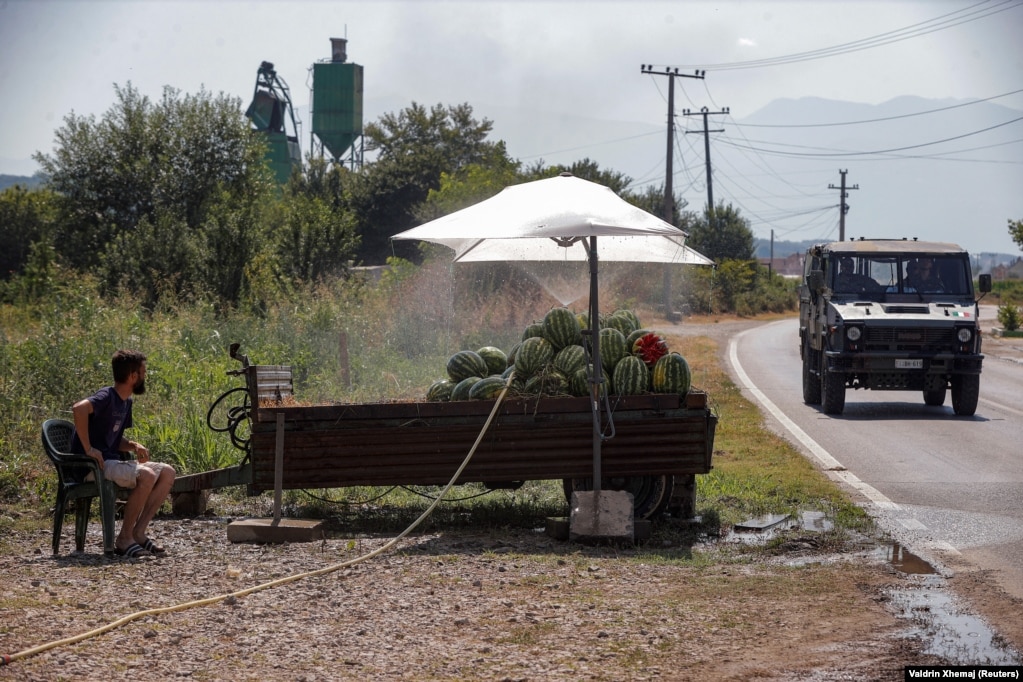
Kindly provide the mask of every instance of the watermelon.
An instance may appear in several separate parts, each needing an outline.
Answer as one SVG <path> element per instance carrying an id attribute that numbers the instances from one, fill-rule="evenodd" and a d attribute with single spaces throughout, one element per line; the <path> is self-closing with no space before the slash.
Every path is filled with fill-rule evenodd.
<path id="1" fill-rule="evenodd" d="M 626 317 L 631 321 L 634 329 L 640 329 L 642 326 L 638 317 L 634 311 L 630 309 L 617 309 L 612 314 Z"/>
<path id="2" fill-rule="evenodd" d="M 521 342 L 515 343 L 507 355 L 507 361 L 509 366 L 514 365 L 516 355 L 521 345 Z"/>
<path id="3" fill-rule="evenodd" d="M 550 310 L 546 315 L 542 323 L 543 329 L 543 336 L 551 343 L 556 351 L 571 345 L 577 345 L 581 343 L 581 327 L 574 313 L 565 307 L 558 307 Z"/>
<path id="4" fill-rule="evenodd" d="M 647 392 L 650 372 L 642 360 L 637 357 L 630 355 L 621 359 L 615 367 L 612 378 L 615 391 L 618 395 L 638 395 Z"/>
<path id="5" fill-rule="evenodd" d="M 547 372 L 541 372 L 530 378 L 525 383 L 524 390 L 526 394 L 535 395 L 554 395 L 567 393 L 569 388 L 569 381 L 559 372 L 555 370 Z"/>
<path id="6" fill-rule="evenodd" d="M 453 389 L 451 395 L 451 401 L 463 401 L 469 399 L 469 392 L 474 384 L 483 381 L 481 377 L 472 376 L 464 379 L 456 384 Z"/>
<path id="7" fill-rule="evenodd" d="M 654 333 L 650 333 L 642 336 L 634 342 L 631 348 L 632 355 L 640 358 L 646 364 L 648 368 L 652 368 L 660 358 L 668 353 L 668 347 L 665 341 L 658 335 Z"/>
<path id="8" fill-rule="evenodd" d="M 479 380 L 470 387 L 468 394 L 469 400 L 483 400 L 496 399 L 505 386 L 506 381 L 499 376 L 491 376 Z"/>
<path id="9" fill-rule="evenodd" d="M 589 375 L 585 367 L 573 373 L 570 386 L 572 395 L 579 396 L 590 396 L 590 388 Z M 611 387 L 610 384 L 610 378 L 606 372 L 602 372 L 604 382 L 601 386 L 600 391 L 601 396 L 606 396 Z"/>
<path id="10" fill-rule="evenodd" d="M 636 341 L 641 337 L 647 334 L 652 333 L 651 330 L 643 328 L 638 328 L 626 337 L 626 344 L 628 348 L 632 349 Z"/>
<path id="11" fill-rule="evenodd" d="M 620 360 L 629 354 L 624 334 L 620 331 L 610 326 L 600 330 L 599 336 L 600 342 L 600 346 L 601 364 L 607 372 L 613 373 L 615 367 Z"/>
<path id="12" fill-rule="evenodd" d="M 429 388 L 426 395 L 427 401 L 433 402 L 446 401 L 450 400 L 453 389 L 455 384 L 447 380 L 437 380 Z"/>
<path id="13" fill-rule="evenodd" d="M 483 358 L 488 369 L 487 375 L 499 375 L 508 367 L 508 357 L 501 349 L 491 346 L 486 346 L 475 351 Z"/>
<path id="14" fill-rule="evenodd" d="M 616 314 L 612 314 L 604 319 L 602 328 L 612 328 L 616 329 L 626 336 L 632 333 L 636 328 L 631 319 L 627 316 Z"/>
<path id="15" fill-rule="evenodd" d="M 554 348 L 547 340 L 541 337 L 530 337 L 523 341 L 516 355 L 515 364 L 517 371 L 523 378 L 527 379 L 537 373 L 547 364 L 553 360 L 554 354 Z"/>
<path id="16" fill-rule="evenodd" d="M 569 345 L 558 351 L 553 360 L 554 367 L 568 377 L 572 377 L 577 370 L 585 368 L 586 362 L 586 353 L 584 349 L 581 345 Z"/>
<path id="17" fill-rule="evenodd" d="M 676 393 L 684 397 L 689 391 L 691 387 L 691 371 L 685 358 L 677 352 L 673 352 L 661 357 L 654 366 L 652 373 L 652 387 L 654 392 L 663 393 Z"/>
<path id="18" fill-rule="evenodd" d="M 487 376 L 490 374 L 485 360 L 477 353 L 473 351 L 464 350 L 456 353 L 450 357 L 447 363 L 447 372 L 451 380 L 456 383 L 473 376 L 480 378 Z"/>
<path id="19" fill-rule="evenodd" d="M 543 324 L 539 322 L 534 322 L 527 326 L 524 331 L 521 340 L 524 341 L 529 338 L 538 337 L 543 337 L 544 333 Z"/>

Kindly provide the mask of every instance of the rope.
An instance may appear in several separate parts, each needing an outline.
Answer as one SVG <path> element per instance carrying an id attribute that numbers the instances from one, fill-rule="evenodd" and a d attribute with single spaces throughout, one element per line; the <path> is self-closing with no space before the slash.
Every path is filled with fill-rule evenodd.
<path id="1" fill-rule="evenodd" d="M 378 556 L 391 548 L 428 518 L 454 485 L 470 461 L 490 426 L 508 390 L 514 375 L 514 371 L 509 377 L 471 449 L 446 486 L 425 511 L 406 529 L 378 549 L 356 558 L 319 569 L 286 577 L 230 593 L 166 607 L 153 608 L 130 614 L 108 624 L 78 635 L 50 642 L 9 655 L 0 654 L 0 667 L 60 646 L 71 645 L 105 633 L 142 618 L 209 605 L 231 598 L 238 598 L 291 583 L 302 579 L 324 575 L 352 566 Z"/>

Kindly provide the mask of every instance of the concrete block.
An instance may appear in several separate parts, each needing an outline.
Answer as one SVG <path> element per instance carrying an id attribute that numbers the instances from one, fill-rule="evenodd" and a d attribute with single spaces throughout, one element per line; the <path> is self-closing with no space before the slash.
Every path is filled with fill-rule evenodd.
<path id="1" fill-rule="evenodd" d="M 274 544 L 288 542 L 310 542 L 324 538 L 323 522 L 319 520 L 281 519 L 278 523 L 274 523 L 273 519 L 243 519 L 229 523 L 227 531 L 228 541 L 235 543 L 242 543 L 246 542 Z"/>
<path id="2" fill-rule="evenodd" d="M 588 541 L 634 541 L 634 499 L 632 494 L 626 491 L 602 490 L 598 492 L 590 491 L 575 491 L 572 496 L 570 523 L 570 540 Z"/>

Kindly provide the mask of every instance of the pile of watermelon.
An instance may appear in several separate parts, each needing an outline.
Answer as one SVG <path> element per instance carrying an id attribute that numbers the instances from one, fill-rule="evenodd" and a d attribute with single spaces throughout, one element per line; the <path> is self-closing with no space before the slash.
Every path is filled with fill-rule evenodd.
<path id="1" fill-rule="evenodd" d="M 461 350 L 452 355 L 447 362 L 447 378 L 434 382 L 427 391 L 427 401 L 449 401 L 494 399 L 504 387 L 510 374 L 514 371 L 510 392 L 518 396 L 555 395 L 586 396 L 590 394 L 591 345 L 583 331 L 590 329 L 586 313 L 576 313 L 565 307 L 557 307 L 549 311 L 542 321 L 527 325 L 520 341 L 507 353 L 494 346 L 486 346 L 477 350 Z M 663 338 L 642 326 L 634 311 L 622 309 L 600 317 L 600 347 L 603 381 L 601 390 L 613 395 L 636 395 L 650 392 L 687 394 L 691 386 L 691 373 L 687 362 L 681 354 L 669 350 Z"/>

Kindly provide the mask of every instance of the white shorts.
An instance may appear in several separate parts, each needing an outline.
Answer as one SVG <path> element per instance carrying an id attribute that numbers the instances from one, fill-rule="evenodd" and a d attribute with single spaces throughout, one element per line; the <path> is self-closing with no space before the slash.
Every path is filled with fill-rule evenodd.
<path id="1" fill-rule="evenodd" d="M 124 461 L 108 459 L 104 461 L 104 478 L 123 488 L 133 489 L 136 485 L 139 467 L 144 467 L 153 470 L 158 477 L 164 468 L 169 467 L 168 464 L 152 461 L 141 464 L 135 460 L 128 460 Z M 91 472 L 86 476 L 86 481 L 95 480 Z"/>

